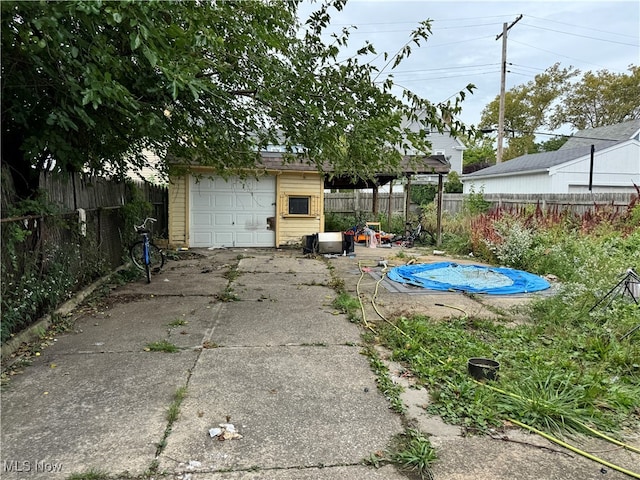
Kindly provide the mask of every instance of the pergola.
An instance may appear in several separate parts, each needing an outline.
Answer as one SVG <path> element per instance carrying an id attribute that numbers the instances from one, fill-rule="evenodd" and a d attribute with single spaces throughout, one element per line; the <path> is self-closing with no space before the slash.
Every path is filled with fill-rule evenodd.
<path id="1" fill-rule="evenodd" d="M 419 156 L 405 156 L 402 161 L 398 173 L 380 173 L 375 175 L 373 179 L 368 180 L 358 179 L 342 176 L 325 177 L 324 185 L 325 189 L 373 189 L 373 213 L 378 214 L 378 188 L 402 177 L 407 179 L 405 191 L 406 195 L 406 206 L 405 211 L 407 215 L 409 211 L 411 180 L 412 175 L 429 174 L 438 174 L 437 233 L 437 246 L 441 243 L 442 212 L 443 176 L 449 173 L 451 166 L 444 155 Z M 391 219 L 391 200 L 389 206 L 389 222 Z M 392 184 L 390 184 L 390 199 L 392 191 Z"/>

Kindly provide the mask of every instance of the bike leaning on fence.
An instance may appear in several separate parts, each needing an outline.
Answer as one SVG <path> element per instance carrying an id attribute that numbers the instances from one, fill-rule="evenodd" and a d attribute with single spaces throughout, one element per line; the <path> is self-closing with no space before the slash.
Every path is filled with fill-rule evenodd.
<path id="1" fill-rule="evenodd" d="M 151 241 L 151 232 L 147 225 L 148 222 L 152 223 L 157 220 L 148 216 L 140 226 L 134 226 L 136 232 L 141 235 L 142 239 L 132 244 L 129 251 L 130 257 L 134 265 L 141 270 L 145 272 L 148 284 L 151 280 L 151 273 L 158 273 L 163 266 L 165 261 L 164 252 Z"/>

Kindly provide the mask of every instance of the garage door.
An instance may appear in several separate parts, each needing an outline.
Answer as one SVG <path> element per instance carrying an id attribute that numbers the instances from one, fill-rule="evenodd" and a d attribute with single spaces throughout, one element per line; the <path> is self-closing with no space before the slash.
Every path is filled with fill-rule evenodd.
<path id="1" fill-rule="evenodd" d="M 275 216 L 275 177 L 265 177 L 258 179 L 242 179 L 233 177 L 225 181 L 221 178 L 197 180 L 192 176 L 190 182 L 190 247 L 275 247 L 275 232 L 267 229 L 267 218 Z"/>

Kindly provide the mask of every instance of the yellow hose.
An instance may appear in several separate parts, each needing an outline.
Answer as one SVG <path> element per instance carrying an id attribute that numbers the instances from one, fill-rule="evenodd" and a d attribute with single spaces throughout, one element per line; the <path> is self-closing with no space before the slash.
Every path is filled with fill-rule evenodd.
<path id="1" fill-rule="evenodd" d="M 634 478 L 640 479 L 640 474 L 631 471 L 602 459 L 577 448 L 550 435 L 531 426 L 525 424 L 514 419 L 508 418 L 507 420 L 514 424 L 526 429 L 539 435 L 553 442 L 578 454 L 603 465 L 618 471 Z"/>
<path id="2" fill-rule="evenodd" d="M 587 458 L 632 477 L 640 479 L 640 474 L 631 471 L 606 461 L 581 450 L 546 433 L 516 420 L 508 418 L 507 420 L 523 428 L 527 429 L 544 437 L 551 441 Z M 403 336 L 412 341 L 413 338 L 396 325 L 387 319 L 379 310 L 375 302 L 377 295 L 379 285 L 383 280 L 385 275 L 386 265 L 382 272 L 381 279 L 377 282 L 371 302 L 374 309 L 381 319 L 390 325 L 395 329 Z M 633 452 L 640 453 L 640 449 L 623 443 L 604 434 L 580 422 L 576 422 L 588 431 L 601 438 Z M 532 400 L 479 381 L 474 379 L 475 383 L 493 390 L 504 395 L 531 402 Z M 364 318 L 364 308 L 359 290 L 359 284 L 364 275 L 364 273 L 359 262 L 361 274 L 357 289 L 359 302 L 360 302 Z M 422 346 L 420 346 L 420 350 L 443 365 L 446 363 L 436 357 Z M 451 307 L 459 310 L 466 314 L 465 311 L 456 307 Z M 446 307 L 449 305 L 439 304 Z M 365 319 L 365 325 L 368 325 Z"/>

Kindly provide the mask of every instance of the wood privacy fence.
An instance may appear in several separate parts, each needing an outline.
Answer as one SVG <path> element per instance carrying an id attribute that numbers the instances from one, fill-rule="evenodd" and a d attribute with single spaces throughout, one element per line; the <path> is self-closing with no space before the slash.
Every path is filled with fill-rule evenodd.
<path id="1" fill-rule="evenodd" d="M 578 215 L 582 215 L 598 206 L 607 206 L 619 211 L 625 210 L 631 201 L 638 194 L 632 193 L 582 193 L 578 194 L 482 194 L 484 200 L 490 203 L 492 207 L 501 207 L 505 208 L 516 207 L 521 207 L 529 205 L 539 205 L 544 210 L 551 208 L 561 211 L 570 211 Z M 443 194 L 443 210 L 451 214 L 459 213 L 463 209 L 464 200 L 470 196 L 462 194 Z"/>
<path id="2" fill-rule="evenodd" d="M 2 185 L 1 256 L 2 323 L 0 327 L 3 342 L 11 335 L 30 325 L 74 291 L 83 288 L 97 277 L 123 264 L 130 242 L 138 239 L 131 222 L 140 222 L 145 219 L 133 219 L 124 214 L 123 207 L 135 200 L 145 200 L 152 204 L 152 214 L 158 221 L 152 229 L 156 238 L 168 230 L 168 196 L 166 187 L 115 181 L 103 178 L 77 174 L 63 176 L 42 174 L 39 185 L 48 202 L 38 204 L 56 206 L 43 210 L 57 212 L 49 214 L 30 212 L 26 214 L 11 214 L 15 202 L 10 176 L 3 170 Z"/>
<path id="3" fill-rule="evenodd" d="M 76 173 L 66 176 L 42 174 L 40 178 L 40 187 L 46 194 L 49 201 L 57 205 L 61 210 L 71 212 L 81 208 L 88 212 L 109 209 L 119 209 L 130 201 L 132 197 L 130 184 L 105 178 L 86 175 Z M 136 187 L 141 190 L 142 198 L 151 204 L 152 208 L 151 216 L 158 219 L 153 228 L 156 236 L 166 238 L 168 229 L 168 195 L 166 187 L 139 182 L 133 182 Z"/>
<path id="4" fill-rule="evenodd" d="M 373 193 L 369 192 L 361 192 L 354 190 L 353 191 L 336 193 L 325 193 L 324 198 L 325 203 L 324 208 L 325 212 L 345 214 L 355 214 L 359 212 L 373 212 Z M 392 192 L 391 199 L 392 214 L 403 214 L 405 210 L 405 194 L 402 192 Z M 378 213 L 386 213 L 389 211 L 389 192 L 378 192 Z"/>

